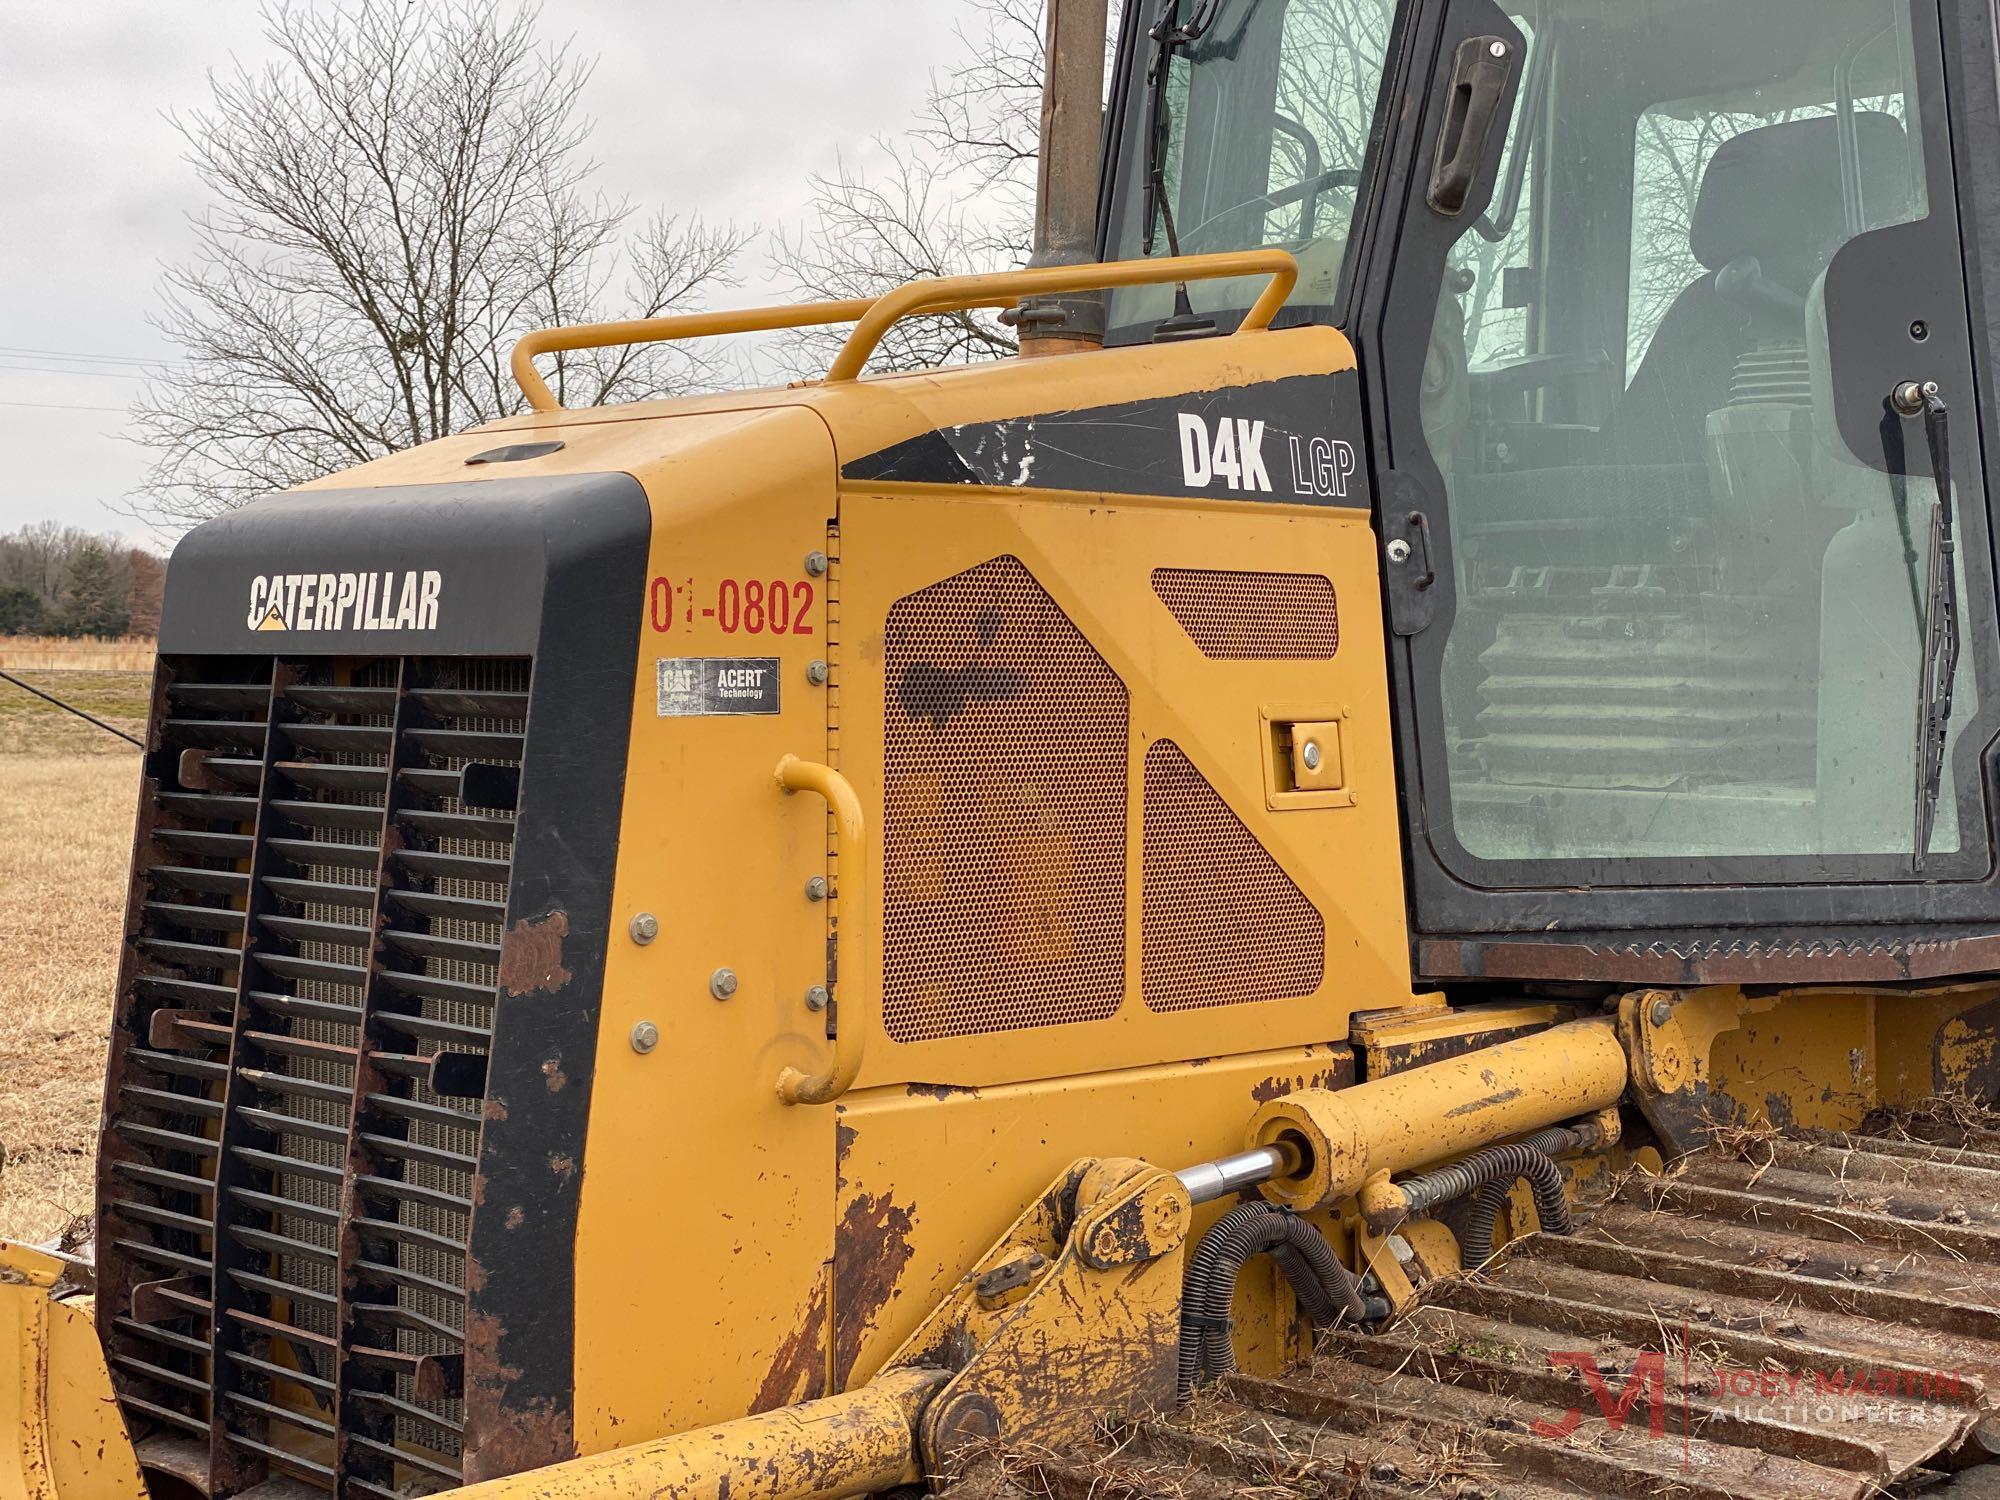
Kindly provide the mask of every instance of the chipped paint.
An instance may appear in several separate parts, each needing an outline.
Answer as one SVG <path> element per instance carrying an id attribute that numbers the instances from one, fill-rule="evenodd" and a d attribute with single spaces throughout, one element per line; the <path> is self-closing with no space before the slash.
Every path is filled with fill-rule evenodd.
<path id="1" fill-rule="evenodd" d="M 1990 1000 L 1949 1019 L 1938 1029 L 1933 1049 L 1933 1087 L 1937 1093 L 1985 1101 L 2000 1098 L 2000 1000 Z"/>
<path id="2" fill-rule="evenodd" d="M 552 1400 L 521 1400 L 514 1388 L 524 1372 L 503 1362 L 499 1353 L 503 1331 L 497 1319 L 479 1309 L 475 1301 L 466 1314 L 463 1365 L 465 1399 L 464 1476 L 468 1484 L 543 1467 L 574 1455 L 569 1410 Z M 468 1264 L 469 1283 L 474 1267 Z"/>
<path id="3" fill-rule="evenodd" d="M 853 1367 L 865 1335 L 885 1307 L 896 1297 L 902 1273 L 914 1254 L 909 1239 L 915 1220 L 915 1210 L 894 1203 L 884 1194 L 862 1194 L 849 1203 L 835 1231 L 832 1288 L 833 1332 L 832 1370 L 836 1382 L 843 1382 Z"/>
<path id="4" fill-rule="evenodd" d="M 1309 1072 L 1271 1075 L 1253 1084 L 1249 1094 L 1254 1103 L 1263 1104 L 1290 1093 L 1306 1089 L 1334 1090 L 1351 1086 L 1356 1082 L 1353 1056 L 1344 1046 L 1336 1049 L 1341 1054 L 1335 1063 Z"/>
<path id="5" fill-rule="evenodd" d="M 1509 1088 L 1456 1106 L 1444 1112 L 1447 1118 L 1463 1117 L 1500 1107 L 1520 1097 L 1522 1091 L 1517 1088 Z"/>
<path id="6" fill-rule="evenodd" d="M 904 1085 L 907 1096 L 928 1098 L 941 1101 L 962 1095 L 978 1098 L 979 1092 L 978 1087 L 960 1085 L 914 1082 Z"/>
<path id="7" fill-rule="evenodd" d="M 837 1120 L 835 1134 L 835 1189 L 845 1188 L 847 1184 L 845 1169 L 847 1158 L 858 1137 L 858 1131 L 856 1127 L 847 1123 L 842 1109 Z"/>
<path id="8" fill-rule="evenodd" d="M 826 1395 L 828 1288 L 832 1265 L 824 1265 L 795 1327 L 780 1344 L 768 1371 L 748 1411 L 755 1414 Z"/>

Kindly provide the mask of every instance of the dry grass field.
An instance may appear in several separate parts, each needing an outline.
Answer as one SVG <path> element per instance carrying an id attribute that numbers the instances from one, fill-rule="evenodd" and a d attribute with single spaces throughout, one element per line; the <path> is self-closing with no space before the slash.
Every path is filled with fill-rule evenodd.
<path id="1" fill-rule="evenodd" d="M 138 769 L 136 750 L 0 681 L 0 932 L 8 936 L 0 977 L 0 1236 L 34 1241 L 54 1238 L 90 1211 L 91 1168 L 109 1010 L 116 970 Z M 135 733 L 142 723 L 148 678 L 138 672 L 22 672 L 27 680 Z"/>
<path id="2" fill-rule="evenodd" d="M 0 636 L 0 669 L 12 671 L 87 671 L 118 674 L 150 671 L 155 651 L 154 642 L 144 638 L 71 638 L 24 636 Z"/>

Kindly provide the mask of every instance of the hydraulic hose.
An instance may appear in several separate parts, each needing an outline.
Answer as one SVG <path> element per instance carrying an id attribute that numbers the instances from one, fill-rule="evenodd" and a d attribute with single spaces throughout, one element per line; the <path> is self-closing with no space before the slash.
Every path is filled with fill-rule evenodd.
<path id="1" fill-rule="evenodd" d="M 1428 1212 L 1469 1195 L 1473 1199 L 1459 1235 L 1462 1266 L 1470 1271 L 1493 1257 L 1493 1235 L 1498 1213 L 1516 1179 L 1528 1179 L 1543 1231 L 1564 1236 L 1573 1231 L 1561 1172 L 1552 1157 L 1581 1147 L 1584 1135 L 1575 1129 L 1556 1127 L 1535 1132 L 1519 1142 L 1487 1148 L 1439 1170 L 1398 1183 L 1412 1213 Z"/>
<path id="2" fill-rule="evenodd" d="M 1383 1308 L 1364 1294 L 1357 1277 L 1343 1266 L 1318 1228 L 1289 1211 L 1263 1201 L 1243 1203 L 1225 1214 L 1202 1236 L 1189 1260 L 1184 1285 L 1177 1384 L 1181 1401 L 1189 1398 L 1197 1386 L 1232 1372 L 1235 1367 L 1231 1336 L 1230 1305 L 1241 1270 L 1256 1254 L 1269 1254 L 1294 1291 L 1301 1309 L 1317 1329 L 1344 1319 L 1361 1324 L 1381 1315 Z"/>
<path id="3" fill-rule="evenodd" d="M 1493 1237 L 1498 1214 L 1506 1201 L 1515 1178 L 1489 1180 L 1475 1194 L 1460 1237 L 1462 1267 L 1469 1270 L 1485 1265 L 1494 1255 Z M 1542 1231 L 1567 1237 L 1573 1230 L 1561 1173 L 1552 1160 L 1542 1155 L 1534 1170 L 1521 1173 L 1529 1181 Z"/>

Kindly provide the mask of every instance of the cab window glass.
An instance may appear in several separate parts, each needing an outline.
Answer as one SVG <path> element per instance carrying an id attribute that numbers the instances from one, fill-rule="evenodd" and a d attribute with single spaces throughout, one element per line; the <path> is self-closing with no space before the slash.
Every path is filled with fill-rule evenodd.
<path id="1" fill-rule="evenodd" d="M 1937 488 L 1848 449 L 1831 411 L 1828 266 L 1857 235 L 1926 216 L 1925 160 L 1907 0 L 1762 0 L 1755 5 L 1652 0 L 1585 0 L 1518 16 L 1534 34 L 1509 153 L 1526 153 L 1520 217 L 1497 239 L 1469 231 L 1458 243 L 1440 300 L 1424 389 L 1424 430 L 1447 487 L 1455 602 L 1440 675 L 1450 838 L 1500 884 L 1560 882 L 1559 862 L 1794 857 L 1813 861 L 1914 853 L 1926 541 Z M 1929 853 L 1958 849 L 1961 792 L 1946 769 Z M 1958 737 L 1978 715 L 1969 649 L 1961 652 L 1950 725 Z M 1960 597 L 1981 561 L 1959 546 Z M 1547 95 L 1533 98 L 1536 65 L 1547 66 Z"/>
<path id="2" fill-rule="evenodd" d="M 1115 259 L 1203 253 L 1281 245 L 1300 261 L 1301 282 L 1291 301 L 1293 309 L 1329 305 L 1337 293 L 1396 7 L 1388 0 L 1146 0 L 1125 108 L 1125 135 L 1111 221 L 1109 255 Z M 1142 338 L 1174 309 L 1172 286 L 1121 289 L 1112 294 L 1109 317 L 1114 332 Z M 1261 288 L 1261 277 L 1192 285 L 1194 308 L 1203 315 L 1241 313 Z M 1202 32 L 1166 49 L 1147 34 L 1155 26 Z"/>

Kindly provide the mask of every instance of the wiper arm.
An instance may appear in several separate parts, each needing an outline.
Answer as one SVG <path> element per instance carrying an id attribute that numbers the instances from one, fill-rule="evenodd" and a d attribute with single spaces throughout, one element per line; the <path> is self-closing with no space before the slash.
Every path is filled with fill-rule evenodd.
<path id="1" fill-rule="evenodd" d="M 1921 411 L 1924 418 L 1937 495 L 1933 509 L 1923 625 L 1924 635 L 1918 722 L 1918 771 L 1915 791 L 1913 868 L 1921 872 L 1928 854 L 1943 777 L 1959 647 L 1953 486 L 1949 462 L 1948 409 L 1935 382 L 1899 386 L 1892 404 L 1909 416 Z"/>
<path id="2" fill-rule="evenodd" d="M 1164 166 L 1167 134 L 1170 128 L 1166 99 L 1172 52 L 1199 40 L 1211 28 L 1221 8 L 1222 0 L 1197 0 L 1193 14 L 1184 25 L 1178 21 L 1179 0 L 1163 0 L 1158 19 L 1148 34 L 1154 45 L 1147 76 L 1148 96 L 1144 125 L 1145 143 L 1142 254 L 1153 254 L 1156 229 L 1165 204 Z M 1168 231 L 1171 253 L 1179 253 L 1170 217 Z"/>

